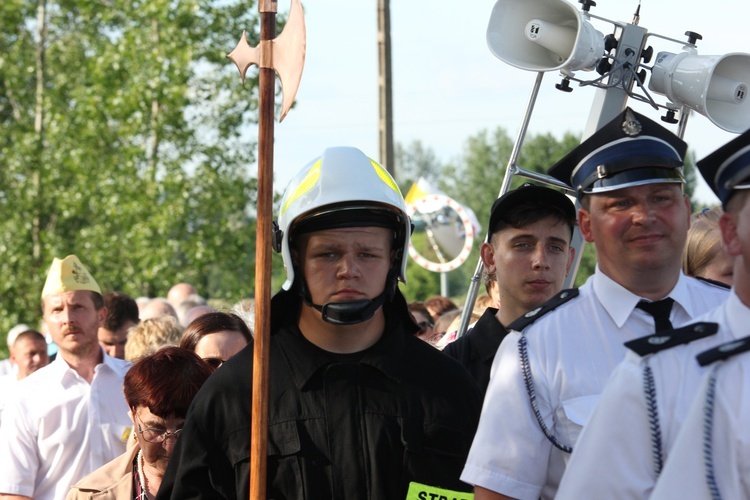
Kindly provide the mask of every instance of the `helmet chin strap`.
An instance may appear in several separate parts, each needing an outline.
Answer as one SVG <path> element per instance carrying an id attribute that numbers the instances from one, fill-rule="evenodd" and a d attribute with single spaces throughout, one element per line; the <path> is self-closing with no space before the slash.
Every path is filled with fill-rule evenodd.
<path id="1" fill-rule="evenodd" d="M 386 292 L 384 291 L 373 300 L 368 299 L 364 299 L 342 302 L 331 302 L 327 303 L 322 306 L 310 303 L 309 305 L 320 312 L 324 321 L 336 325 L 351 325 L 361 323 L 372 318 L 377 309 L 381 307 L 385 300 Z"/>
<path id="2" fill-rule="evenodd" d="M 364 322 L 372 318 L 375 313 L 386 301 L 391 301 L 395 292 L 397 270 L 393 267 L 388 274 L 385 287 L 382 293 L 373 299 L 363 299 L 351 301 L 337 302 L 330 302 L 321 306 L 312 302 L 311 296 L 305 282 L 304 277 L 300 281 L 300 294 L 305 304 L 321 312 L 322 319 L 327 322 L 336 325 L 352 325 Z"/>

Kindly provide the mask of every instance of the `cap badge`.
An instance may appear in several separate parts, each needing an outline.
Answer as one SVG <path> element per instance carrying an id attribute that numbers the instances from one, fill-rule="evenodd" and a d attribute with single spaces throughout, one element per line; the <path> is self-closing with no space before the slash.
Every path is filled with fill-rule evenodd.
<path id="1" fill-rule="evenodd" d="M 624 119 L 622 123 L 622 129 L 625 134 L 631 137 L 638 136 L 642 130 L 642 126 L 635 116 L 632 111 L 628 108 L 626 111 Z"/>
<path id="2" fill-rule="evenodd" d="M 73 268 L 72 272 L 73 278 L 77 283 L 84 284 L 89 283 L 89 278 L 85 270 L 84 270 L 75 262 L 73 262 Z"/>

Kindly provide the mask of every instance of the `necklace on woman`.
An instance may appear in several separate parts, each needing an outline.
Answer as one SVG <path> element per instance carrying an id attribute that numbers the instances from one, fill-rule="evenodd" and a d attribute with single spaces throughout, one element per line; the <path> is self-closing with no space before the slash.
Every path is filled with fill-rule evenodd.
<path id="1" fill-rule="evenodd" d="M 147 479 L 143 470 L 143 465 L 144 459 L 141 451 L 139 450 L 137 457 L 138 475 L 141 489 L 141 493 L 139 496 L 139 500 L 149 500 L 148 493 L 147 483 Z"/>

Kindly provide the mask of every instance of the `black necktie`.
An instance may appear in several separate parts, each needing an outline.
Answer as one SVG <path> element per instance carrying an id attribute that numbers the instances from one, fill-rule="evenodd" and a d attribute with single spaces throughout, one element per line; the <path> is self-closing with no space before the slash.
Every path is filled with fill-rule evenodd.
<path id="1" fill-rule="evenodd" d="M 672 306 L 674 300 L 668 297 L 667 298 L 653 302 L 649 302 L 642 300 L 638 303 L 636 307 L 645 311 L 654 317 L 655 323 L 655 327 L 657 332 L 674 329 L 669 318 Z"/>

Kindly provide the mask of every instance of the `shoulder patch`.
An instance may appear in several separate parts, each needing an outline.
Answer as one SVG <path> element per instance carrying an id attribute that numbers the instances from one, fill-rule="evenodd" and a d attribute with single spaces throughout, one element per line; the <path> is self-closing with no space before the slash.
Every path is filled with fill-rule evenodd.
<path id="1" fill-rule="evenodd" d="M 534 309 L 526 313 L 508 325 L 507 330 L 523 331 L 527 327 L 535 321 L 549 312 L 579 295 L 579 290 L 575 288 L 563 290 L 551 298 L 541 306 Z"/>
<path id="2" fill-rule="evenodd" d="M 733 356 L 750 350 L 750 336 L 724 343 L 718 346 L 703 352 L 696 356 L 697 361 L 701 366 L 705 366 L 714 362 L 727 359 Z"/>
<path id="3" fill-rule="evenodd" d="M 695 278 L 702 282 L 703 282 L 721 289 L 729 290 L 732 288 L 728 284 L 718 281 L 698 276 L 695 276 Z"/>
<path id="4" fill-rule="evenodd" d="M 677 329 L 662 331 L 632 340 L 623 344 L 625 347 L 642 356 L 658 352 L 716 334 L 718 330 L 718 324 L 709 322 L 698 322 Z"/>

